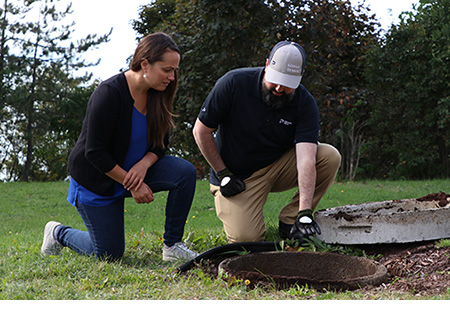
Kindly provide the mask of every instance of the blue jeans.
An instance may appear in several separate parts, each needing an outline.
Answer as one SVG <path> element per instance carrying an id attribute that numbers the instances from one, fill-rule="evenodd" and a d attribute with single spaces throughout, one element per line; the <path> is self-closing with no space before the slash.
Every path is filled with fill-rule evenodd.
<path id="1" fill-rule="evenodd" d="M 90 255 L 95 254 L 96 258 L 118 259 L 122 257 L 125 249 L 124 222 L 124 197 L 107 206 L 99 207 L 90 206 L 77 202 L 76 207 L 88 231 L 82 231 L 66 226 L 59 227 L 56 231 L 55 237 L 62 245 L 66 246 L 83 255 Z M 144 180 L 154 193 L 162 191 L 169 191 L 166 205 L 164 243 L 169 246 L 181 241 L 184 233 L 185 223 L 190 210 L 195 191 L 196 179 L 196 171 L 194 166 L 188 161 L 172 156 L 164 156 L 149 169 Z"/>

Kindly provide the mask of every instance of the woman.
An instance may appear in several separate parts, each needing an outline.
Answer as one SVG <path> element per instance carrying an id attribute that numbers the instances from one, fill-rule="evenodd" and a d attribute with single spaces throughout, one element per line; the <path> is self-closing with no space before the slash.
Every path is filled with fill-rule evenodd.
<path id="1" fill-rule="evenodd" d="M 163 251 L 163 261 L 194 258 L 197 254 L 189 249 L 181 242 L 184 231 L 184 227 L 193 199 L 196 181 L 196 170 L 192 164 L 180 158 L 164 155 L 168 142 L 168 131 L 174 127 L 171 110 L 177 84 L 177 71 L 180 60 L 180 50 L 169 36 L 163 33 L 155 33 L 144 37 L 137 47 L 129 70 L 114 76 L 100 84 L 90 98 L 80 136 L 69 158 L 69 170 L 71 177 L 68 200 L 78 211 L 86 226 L 88 231 L 80 231 L 53 221 L 48 222 L 44 230 L 44 238 L 41 250 L 43 255 L 59 254 L 62 247 L 66 246 L 81 254 L 112 260 L 122 258 L 125 249 L 124 226 L 124 198 L 131 195 L 137 203 L 146 204 L 154 200 L 153 192 L 168 191 Z"/>

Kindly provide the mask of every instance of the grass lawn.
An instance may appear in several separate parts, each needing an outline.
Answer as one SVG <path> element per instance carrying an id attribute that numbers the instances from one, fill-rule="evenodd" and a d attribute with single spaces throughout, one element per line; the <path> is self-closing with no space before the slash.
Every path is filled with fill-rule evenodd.
<path id="1" fill-rule="evenodd" d="M 358 291 L 338 292 L 318 292 L 306 287 L 295 287 L 279 291 L 265 286 L 249 290 L 241 280 L 231 284 L 223 279 L 213 279 L 198 269 L 193 269 L 182 275 L 175 274 L 176 264 L 163 262 L 161 254 L 166 193 L 155 194 L 155 202 L 149 205 L 138 205 L 131 199 L 127 199 L 125 216 L 126 250 L 123 258 L 120 262 L 109 263 L 81 256 L 65 248 L 60 256 L 41 257 L 40 252 L 44 226 L 48 220 L 55 220 L 67 225 L 86 230 L 76 210 L 66 202 L 68 182 L 46 183 L 0 183 L 0 299 L 13 300 L 104 300 L 108 299 L 143 300 L 202 299 L 225 300 L 293 300 L 304 299 L 324 300 L 417 299 L 413 296 L 385 291 L 378 296 L 366 296 Z M 334 183 L 321 202 L 318 209 L 375 201 L 415 198 L 431 193 L 450 190 L 450 180 L 432 180 L 428 181 L 371 181 Z M 226 243 L 222 226 L 215 213 L 213 199 L 209 192 L 209 184 L 205 181 L 198 181 L 194 202 L 186 225 L 185 240 L 194 250 L 201 252 Z M 278 211 L 292 198 L 293 191 L 271 194 L 265 208 L 266 222 L 268 226 L 267 241 L 278 241 Z M 436 296 L 425 299 L 446 299 L 450 297 Z"/>

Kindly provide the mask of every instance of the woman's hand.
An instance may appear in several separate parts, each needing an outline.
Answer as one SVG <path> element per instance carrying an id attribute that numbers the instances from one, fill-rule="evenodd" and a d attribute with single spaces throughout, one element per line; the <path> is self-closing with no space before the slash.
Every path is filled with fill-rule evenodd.
<path id="1" fill-rule="evenodd" d="M 157 155 L 149 151 L 145 156 L 130 169 L 125 176 L 122 183 L 127 190 L 132 191 L 130 190 L 138 191 L 142 185 L 148 169 L 155 163 L 158 159 Z"/>
<path id="2" fill-rule="evenodd" d="M 143 203 L 149 203 L 153 201 L 154 201 L 154 196 L 152 191 L 149 186 L 145 183 L 142 183 L 142 184 L 139 189 L 131 189 L 130 192 L 136 203 L 140 204 Z"/>
<path id="3" fill-rule="evenodd" d="M 135 164 L 127 173 L 123 181 L 123 184 L 126 189 L 130 191 L 133 190 L 138 191 L 142 184 L 146 175 L 148 169 L 148 165 L 141 161 Z"/>

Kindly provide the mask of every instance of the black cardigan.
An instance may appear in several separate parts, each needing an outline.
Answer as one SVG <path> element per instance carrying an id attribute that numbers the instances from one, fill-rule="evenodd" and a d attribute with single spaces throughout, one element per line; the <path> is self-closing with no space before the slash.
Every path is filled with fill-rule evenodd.
<path id="1" fill-rule="evenodd" d="M 123 166 L 129 145 L 131 134 L 131 123 L 134 101 L 129 90 L 124 73 L 120 73 L 101 83 L 91 96 L 89 100 L 81 133 L 69 157 L 68 170 L 73 179 L 89 190 L 101 196 L 111 196 L 114 192 L 114 180 L 103 174 L 113 169 L 116 165 Z M 155 153 L 160 158 L 164 155 L 165 149 L 153 147 L 151 143 L 147 151 Z M 164 142 L 168 144 L 168 134 Z"/>

